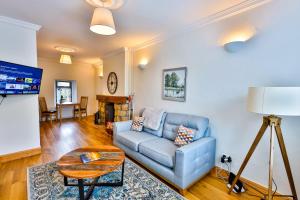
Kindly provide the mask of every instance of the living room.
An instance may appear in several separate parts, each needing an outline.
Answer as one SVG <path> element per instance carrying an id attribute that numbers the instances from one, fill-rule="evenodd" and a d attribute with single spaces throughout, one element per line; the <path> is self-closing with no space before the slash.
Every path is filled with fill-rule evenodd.
<path id="1" fill-rule="evenodd" d="M 110 0 L 75 0 L 71 2 L 55 0 L 39 2 L 32 0 L 2 0 L 0 4 L 0 103 L 0 186 L 0 199 L 296 199 L 300 187 L 298 133 L 300 110 L 298 55 L 299 42 L 296 38 L 300 35 L 299 16 L 300 2 L 295 0 L 245 0 L 213 1 L 191 0 L 184 1 Z M 85 163 L 82 156 L 97 156 L 96 160 Z M 22 88 L 17 87 L 22 81 Z"/>

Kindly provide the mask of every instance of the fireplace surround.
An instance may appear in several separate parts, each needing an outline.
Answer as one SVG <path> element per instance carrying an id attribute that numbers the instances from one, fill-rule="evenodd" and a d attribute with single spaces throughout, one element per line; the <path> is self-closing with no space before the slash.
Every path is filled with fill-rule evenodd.
<path id="1" fill-rule="evenodd" d="M 98 101 L 98 106 L 100 117 L 100 123 L 106 125 L 109 123 L 130 120 L 131 116 L 130 104 L 130 98 L 126 96 L 113 96 L 101 95 L 97 95 L 96 97 Z"/>

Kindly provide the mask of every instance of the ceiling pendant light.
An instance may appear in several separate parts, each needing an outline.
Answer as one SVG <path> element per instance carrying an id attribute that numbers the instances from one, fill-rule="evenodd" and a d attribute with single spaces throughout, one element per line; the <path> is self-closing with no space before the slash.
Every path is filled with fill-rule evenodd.
<path id="1" fill-rule="evenodd" d="M 60 58 L 60 63 L 63 64 L 72 64 L 71 56 L 70 55 L 62 54 Z"/>
<path id="2" fill-rule="evenodd" d="M 67 55 L 70 53 L 72 53 L 76 52 L 76 49 L 75 48 L 60 46 L 55 46 L 54 48 L 58 51 L 63 52 L 63 53 L 60 57 L 60 63 L 63 64 L 72 64 L 72 60 L 70 55 Z M 68 54 L 65 54 L 65 53 L 69 53 Z"/>
<path id="3" fill-rule="evenodd" d="M 101 7 L 97 7 L 99 8 L 95 8 L 92 20 L 90 27 L 90 30 L 95 33 L 103 35 L 112 35 L 116 33 L 116 31 L 113 17 L 112 13 L 109 9 Z"/>
<path id="4" fill-rule="evenodd" d="M 91 6 L 96 7 L 94 11 L 94 12 L 90 26 L 90 30 L 95 33 L 102 35 L 114 35 L 116 32 L 115 24 L 111 10 L 120 8 L 124 3 L 125 0 L 87 0 L 85 1 L 91 5 Z"/>

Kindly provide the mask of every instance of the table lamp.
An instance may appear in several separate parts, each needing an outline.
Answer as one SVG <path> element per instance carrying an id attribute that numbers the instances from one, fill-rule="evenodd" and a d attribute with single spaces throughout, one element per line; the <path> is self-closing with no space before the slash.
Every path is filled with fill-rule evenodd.
<path id="1" fill-rule="evenodd" d="M 262 125 L 241 166 L 229 190 L 229 194 L 231 193 L 235 185 L 238 180 L 261 139 L 265 132 L 268 127 L 270 127 L 270 142 L 269 165 L 268 192 L 267 194 L 262 193 L 265 199 L 271 200 L 275 196 L 291 197 L 295 200 L 298 200 L 297 195 L 292 174 L 284 141 L 280 125 L 281 125 L 281 118 L 277 116 L 300 116 L 300 87 L 250 87 L 248 91 L 248 111 L 264 115 Z M 274 194 L 272 190 L 273 178 L 273 168 L 274 146 L 274 129 L 276 134 L 281 152 L 284 164 L 292 194 L 293 195 L 282 195 Z"/>

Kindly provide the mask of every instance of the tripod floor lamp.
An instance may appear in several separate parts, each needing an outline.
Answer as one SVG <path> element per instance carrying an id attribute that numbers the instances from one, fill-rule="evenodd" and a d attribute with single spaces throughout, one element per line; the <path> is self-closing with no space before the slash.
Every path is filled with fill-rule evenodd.
<path id="1" fill-rule="evenodd" d="M 268 127 L 270 127 L 270 141 L 269 164 L 268 192 L 267 194 L 263 194 L 264 198 L 270 200 L 275 196 L 291 197 L 295 200 L 298 200 L 290 165 L 280 125 L 281 125 L 281 118 L 277 116 L 300 116 L 300 87 L 250 87 L 248 93 L 248 111 L 265 115 L 269 115 L 263 117 L 263 121 L 262 125 L 241 166 L 235 178 L 229 191 L 229 195 L 231 193 L 237 181 L 240 177 L 243 171 L 252 155 L 265 132 Z M 274 147 L 274 138 L 276 133 L 285 168 L 292 194 L 293 195 L 280 195 L 274 194 L 272 189 L 273 179 L 273 169 Z"/>

